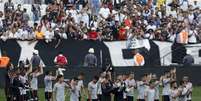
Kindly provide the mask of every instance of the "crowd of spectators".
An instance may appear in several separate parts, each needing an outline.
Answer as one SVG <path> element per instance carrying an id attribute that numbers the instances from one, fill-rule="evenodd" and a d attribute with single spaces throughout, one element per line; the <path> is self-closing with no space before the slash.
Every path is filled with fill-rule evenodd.
<path id="1" fill-rule="evenodd" d="M 32 16 L 27 12 L 27 8 L 23 8 L 24 3 L 18 4 L 16 8 L 12 0 L 7 0 L 9 1 L 4 3 L 4 11 L 0 11 L 0 38 L 4 41 L 8 39 L 31 40 L 41 40 L 45 39 L 47 43 L 56 39 L 95 40 L 122 40 L 145 39 L 143 38 L 164 41 L 176 41 L 180 43 L 197 43 L 201 41 L 201 10 L 199 6 L 198 1 L 194 0 L 193 2 L 189 0 L 45 0 L 44 2 L 47 6 L 45 9 L 45 14 L 41 14 L 41 9 L 42 5 L 40 0 L 24 0 L 28 3 L 33 3 L 31 6 Z M 31 25 L 30 22 L 34 22 Z"/>

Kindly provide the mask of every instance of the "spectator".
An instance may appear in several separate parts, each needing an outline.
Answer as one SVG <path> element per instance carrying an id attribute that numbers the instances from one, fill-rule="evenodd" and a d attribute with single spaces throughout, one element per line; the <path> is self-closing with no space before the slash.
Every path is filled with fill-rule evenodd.
<path id="1" fill-rule="evenodd" d="M 194 59 L 192 55 L 191 56 L 191 51 L 189 50 L 187 50 L 186 55 L 183 59 L 183 65 L 190 65 L 194 64 Z"/>
<path id="2" fill-rule="evenodd" d="M 97 58 L 94 53 L 95 53 L 93 48 L 90 48 L 88 52 L 89 52 L 85 57 L 84 62 L 84 66 L 87 67 L 97 67 Z"/>
<path id="3" fill-rule="evenodd" d="M 35 30 L 36 39 L 40 39 L 38 40 L 44 39 L 45 33 L 44 35 L 44 31 L 43 33 L 41 29 L 43 28 L 40 26 L 39 25 L 36 31 Z"/>
<path id="4" fill-rule="evenodd" d="M 86 10 L 87 9 L 82 9 L 80 12 L 80 21 L 83 21 L 84 25 L 87 25 L 85 26 L 89 27 L 89 20 L 90 22 L 89 16 Z"/>
<path id="5" fill-rule="evenodd" d="M 188 43 L 192 43 L 193 44 L 197 43 L 198 32 L 197 31 L 195 28 L 196 27 L 192 25 L 189 32 L 189 38 Z"/>
<path id="6" fill-rule="evenodd" d="M 27 14 L 27 9 L 25 7 L 23 10 L 23 22 L 26 24 L 28 24 L 28 22 L 30 19 L 28 12 Z"/>
<path id="7" fill-rule="evenodd" d="M 35 4 L 33 4 L 32 7 L 31 12 L 32 10 L 33 16 L 33 21 L 35 22 L 39 20 L 40 12 L 40 6 Z"/>
<path id="8" fill-rule="evenodd" d="M 98 16 L 99 11 L 101 6 L 101 1 L 99 0 L 89 0 L 89 8 L 91 11 L 91 15 L 94 16 Z"/>
<path id="9" fill-rule="evenodd" d="M 44 34 L 44 38 L 45 37 L 47 43 L 51 42 L 54 37 L 54 33 L 51 27 L 49 28 L 48 29 Z"/>
<path id="10" fill-rule="evenodd" d="M 59 34 L 52 37 L 55 39 L 59 38 L 63 39 L 67 39 L 66 34 L 68 37 L 68 39 L 72 39 L 79 40 L 86 39 L 86 35 L 90 32 L 89 28 L 95 27 L 99 33 L 98 37 L 102 38 L 102 40 L 126 40 L 129 38 L 132 38 L 128 40 L 147 38 L 152 40 L 169 41 L 174 42 L 176 38 L 177 43 L 187 44 L 200 42 L 200 36 L 199 32 L 200 28 L 201 16 L 199 8 L 199 2 L 189 2 L 190 5 L 187 6 L 187 1 L 182 2 L 180 1 L 171 1 L 157 0 L 129 1 L 113 0 L 113 3 L 103 0 L 104 1 L 96 0 L 89 0 L 88 2 L 81 0 L 70 0 L 44 1 L 48 4 L 44 14 L 42 9 L 40 9 L 40 1 L 35 0 L 32 6 L 31 10 L 33 14 L 31 14 L 33 18 L 29 18 L 28 9 L 26 8 L 22 11 L 20 7 L 24 5 L 19 4 L 15 10 L 13 0 L 8 0 L 4 5 L 4 17 L 0 16 L 0 29 L 2 28 L 0 35 L 1 39 L 5 40 L 10 39 L 18 39 L 29 40 L 34 37 L 25 37 L 27 32 L 22 27 L 26 26 L 30 28 L 33 27 L 35 28 L 28 30 L 28 34 L 32 34 L 35 30 L 36 26 L 32 26 L 32 21 L 38 23 L 39 26 L 42 26 L 42 32 L 45 32 L 49 29 L 50 25 L 54 33 L 57 27 L 59 30 Z M 192 30 L 197 31 L 197 35 L 192 34 Z M 48 37 L 44 36 L 36 39 L 46 39 Z M 191 29 L 192 24 L 195 28 Z M 39 16 L 43 16 L 41 20 Z M 112 39 L 110 34 L 112 31 Z M 130 35 L 134 37 L 126 37 Z M 152 31 L 150 35 L 150 30 L 154 30 Z M 29 0 L 24 3 L 30 2 Z M 107 28 L 107 31 L 103 30 Z M 195 36 L 197 37 L 195 42 Z"/>
<path id="11" fill-rule="evenodd" d="M 96 28 L 94 27 L 92 27 L 91 30 L 92 31 L 88 33 L 88 39 L 91 40 L 97 40 L 98 38 L 98 32 L 96 32 Z"/>
<path id="12" fill-rule="evenodd" d="M 14 11 L 14 5 L 12 1 L 13 0 L 7 0 L 9 1 L 5 3 L 4 6 L 4 13 L 9 13 Z"/>
<path id="13" fill-rule="evenodd" d="M 103 20 L 107 20 L 108 16 L 109 18 L 110 12 L 110 11 L 106 4 L 102 4 L 104 5 L 100 8 L 99 15 L 100 18 L 98 19 Z"/>

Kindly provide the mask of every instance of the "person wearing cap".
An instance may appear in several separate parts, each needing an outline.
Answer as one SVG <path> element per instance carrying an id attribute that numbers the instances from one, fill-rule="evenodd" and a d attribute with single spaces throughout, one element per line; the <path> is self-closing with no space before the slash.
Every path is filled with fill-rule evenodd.
<path id="1" fill-rule="evenodd" d="M 98 32 L 96 32 L 96 28 L 94 27 L 92 27 L 90 32 L 88 34 L 88 39 L 90 40 L 94 40 L 94 41 L 98 39 Z"/>
<path id="2" fill-rule="evenodd" d="M 187 50 L 186 55 L 183 59 L 183 65 L 190 65 L 194 64 L 194 59 L 192 55 L 191 56 L 191 51 L 189 50 Z"/>
<path id="3" fill-rule="evenodd" d="M 64 56 L 62 52 L 60 52 L 59 55 L 56 56 L 54 60 L 54 62 L 57 66 L 58 68 L 57 75 L 60 74 L 58 75 L 63 75 L 63 71 L 65 71 L 65 67 L 64 69 L 65 65 L 69 64 L 68 63 L 67 58 Z"/>
<path id="4" fill-rule="evenodd" d="M 95 53 L 93 48 L 90 48 L 88 52 L 89 52 L 85 57 L 84 62 L 84 66 L 87 67 L 96 67 L 97 65 L 97 58 L 94 53 Z"/>
<path id="5" fill-rule="evenodd" d="M 33 55 L 31 59 L 31 64 L 33 68 L 39 68 L 40 67 L 42 62 L 40 56 L 37 54 L 39 54 L 38 50 L 34 50 L 33 53 Z"/>
<path id="6" fill-rule="evenodd" d="M 62 67 L 66 65 L 67 65 L 68 62 L 66 57 L 64 56 L 62 52 L 60 52 L 59 55 L 56 56 L 54 60 L 54 63 Z"/>

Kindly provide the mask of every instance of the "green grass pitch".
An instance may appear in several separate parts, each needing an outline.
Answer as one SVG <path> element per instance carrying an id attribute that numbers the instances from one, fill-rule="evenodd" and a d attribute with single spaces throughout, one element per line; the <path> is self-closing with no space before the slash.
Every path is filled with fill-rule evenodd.
<path id="1" fill-rule="evenodd" d="M 201 86 L 199 87 L 194 87 L 193 90 L 193 96 L 192 99 L 193 97 L 192 101 L 201 101 Z M 40 88 L 38 93 L 40 101 L 45 101 L 44 98 L 44 89 L 42 88 Z M 3 89 L 0 89 L 0 101 L 6 101 L 4 91 Z M 69 101 L 69 94 L 67 94 L 66 99 L 66 101 Z M 87 99 L 86 95 L 85 97 L 83 97 L 82 101 L 87 101 L 86 97 Z M 135 99 L 134 101 L 136 101 Z M 135 96 L 136 98 L 136 95 Z"/>

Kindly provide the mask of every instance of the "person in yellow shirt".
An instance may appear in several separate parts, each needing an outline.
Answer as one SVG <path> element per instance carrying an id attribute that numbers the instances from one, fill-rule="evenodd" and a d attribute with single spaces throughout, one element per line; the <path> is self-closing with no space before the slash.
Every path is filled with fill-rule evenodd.
<path id="1" fill-rule="evenodd" d="M 160 11 L 162 5 L 163 7 L 164 5 L 166 1 L 167 0 L 157 0 L 156 6 Z"/>
<path id="2" fill-rule="evenodd" d="M 43 27 L 39 26 L 38 27 L 36 31 L 35 30 L 36 39 L 40 39 L 38 40 L 44 39 L 44 32 L 41 31 L 41 28 Z"/>

